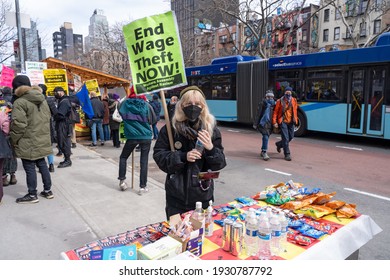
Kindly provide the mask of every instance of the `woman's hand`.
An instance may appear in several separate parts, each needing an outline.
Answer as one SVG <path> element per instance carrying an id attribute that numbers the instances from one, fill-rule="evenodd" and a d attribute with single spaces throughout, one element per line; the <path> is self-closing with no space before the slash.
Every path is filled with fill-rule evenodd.
<path id="1" fill-rule="evenodd" d="M 202 130 L 198 132 L 198 138 L 203 145 L 206 150 L 212 150 L 213 148 L 213 144 L 210 135 L 207 130 Z"/>
<path id="2" fill-rule="evenodd" d="M 200 159 L 202 155 L 201 154 L 200 152 L 195 149 L 192 150 L 188 152 L 187 153 L 187 161 L 190 162 L 194 162 L 198 159 Z"/>

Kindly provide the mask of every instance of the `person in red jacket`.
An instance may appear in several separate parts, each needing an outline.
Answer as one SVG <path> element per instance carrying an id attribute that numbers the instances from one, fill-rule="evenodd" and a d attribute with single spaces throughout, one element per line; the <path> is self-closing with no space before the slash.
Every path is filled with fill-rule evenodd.
<path id="1" fill-rule="evenodd" d="M 282 148 L 284 152 L 285 160 L 291 161 L 290 149 L 289 148 L 289 143 L 293 138 L 295 125 L 299 124 L 298 123 L 298 117 L 297 110 L 298 106 L 297 101 L 292 95 L 292 87 L 286 87 L 284 96 L 277 100 L 274 111 L 273 115 L 272 122 L 275 128 L 280 128 L 281 132 L 281 140 L 275 143 L 278 152 L 280 153 Z"/>

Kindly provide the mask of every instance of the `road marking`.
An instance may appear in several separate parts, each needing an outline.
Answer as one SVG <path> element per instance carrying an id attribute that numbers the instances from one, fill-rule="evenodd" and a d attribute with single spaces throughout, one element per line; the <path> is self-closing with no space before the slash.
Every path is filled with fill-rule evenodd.
<path id="1" fill-rule="evenodd" d="M 241 131 L 235 130 L 228 129 L 229 132 L 239 133 Z"/>
<path id="2" fill-rule="evenodd" d="M 284 175 L 289 176 L 293 175 L 288 173 L 287 173 L 272 169 L 266 168 L 264 169 L 267 171 L 268 171 Z"/>
<path id="3" fill-rule="evenodd" d="M 345 146 L 336 146 L 336 148 L 348 149 L 352 150 L 363 151 L 363 149 L 362 148 L 358 148 Z"/>
<path id="4" fill-rule="evenodd" d="M 390 201 L 390 198 L 374 194 L 361 191 L 349 188 L 344 188 L 345 190 L 358 193 L 365 195 L 370 196 L 381 199 L 385 200 Z"/>

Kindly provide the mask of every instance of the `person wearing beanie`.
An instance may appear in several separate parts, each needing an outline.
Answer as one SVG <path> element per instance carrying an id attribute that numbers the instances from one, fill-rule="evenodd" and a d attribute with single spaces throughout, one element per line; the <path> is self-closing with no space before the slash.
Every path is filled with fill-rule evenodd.
<path id="1" fill-rule="evenodd" d="M 267 153 L 269 137 L 272 133 L 273 128 L 272 123 L 272 118 L 275 105 L 274 95 L 272 90 L 267 91 L 263 100 L 259 102 L 256 116 L 254 119 L 253 128 L 259 131 L 262 135 L 262 143 L 260 157 L 266 161 L 270 159 Z"/>
<path id="2" fill-rule="evenodd" d="M 141 154 L 140 157 L 140 177 L 138 194 L 141 195 L 148 192 L 147 183 L 148 161 L 152 138 L 152 131 L 151 126 L 157 122 L 153 109 L 142 97 L 136 95 L 132 86 L 129 96 L 119 105 L 119 111 L 122 117 L 124 125 L 124 130 L 125 138 L 127 139 L 120 156 L 119 169 L 119 174 L 118 178 L 119 182 L 119 187 L 123 192 L 128 188 L 126 182 L 127 160 L 137 145 L 139 145 Z"/>
<path id="3" fill-rule="evenodd" d="M 36 168 L 37 166 L 41 175 L 44 189 L 40 194 L 43 198 L 52 199 L 54 196 L 51 189 L 52 185 L 51 176 L 45 160 L 45 157 L 53 153 L 52 148 L 50 134 L 50 110 L 40 87 L 36 86 L 31 87 L 30 79 L 26 76 L 20 75 L 14 78 L 12 82 L 13 90 L 17 98 L 14 102 L 11 119 L 12 119 L 11 126 L 10 137 L 16 156 L 21 159 L 23 167 L 26 173 L 26 179 L 28 192 L 25 196 L 16 199 L 16 203 L 35 203 L 39 202 L 37 195 L 37 177 Z"/>
<path id="4" fill-rule="evenodd" d="M 59 154 L 64 156 L 64 161 L 60 162 L 57 168 L 64 168 L 72 166 L 71 155 L 71 135 L 72 135 L 70 119 L 71 109 L 71 103 L 68 97 L 65 93 L 65 90 L 61 87 L 54 87 L 54 96 L 57 101 L 57 112 L 54 116 L 56 133 L 57 133 L 57 142 L 58 146 Z"/>
<path id="5" fill-rule="evenodd" d="M 281 98 L 277 100 L 272 118 L 272 122 L 275 128 L 280 128 L 281 134 L 281 140 L 275 143 L 278 153 L 280 153 L 282 148 L 284 152 L 284 157 L 286 161 L 291 161 L 291 157 L 289 145 L 294 136 L 294 131 L 295 127 L 298 123 L 298 114 L 297 112 L 298 106 L 296 98 L 292 97 L 292 88 L 288 86 L 285 89 L 285 94 Z"/>

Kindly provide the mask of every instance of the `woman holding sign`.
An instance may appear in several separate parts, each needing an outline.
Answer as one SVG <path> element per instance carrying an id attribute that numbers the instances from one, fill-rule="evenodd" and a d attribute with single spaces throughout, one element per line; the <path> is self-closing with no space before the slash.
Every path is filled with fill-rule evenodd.
<path id="1" fill-rule="evenodd" d="M 219 130 L 216 126 L 216 122 L 214 116 L 210 114 L 205 99 L 204 93 L 197 86 L 190 86 L 181 91 L 180 96 L 180 100 L 176 103 L 175 113 L 172 119 L 172 123 L 174 151 L 171 150 L 166 126 L 162 127 L 154 147 L 154 151 L 153 158 L 161 170 L 167 173 L 165 185 L 166 195 L 166 215 L 168 220 L 170 216 L 179 213 L 183 213 L 194 209 L 197 201 L 201 201 L 204 209 L 208 207 L 210 199 L 214 201 L 214 183 L 212 178 L 201 177 L 205 172 L 220 170 L 226 166 L 226 162 L 222 144 L 221 134 Z M 210 176 L 217 173 L 210 172 Z"/>

